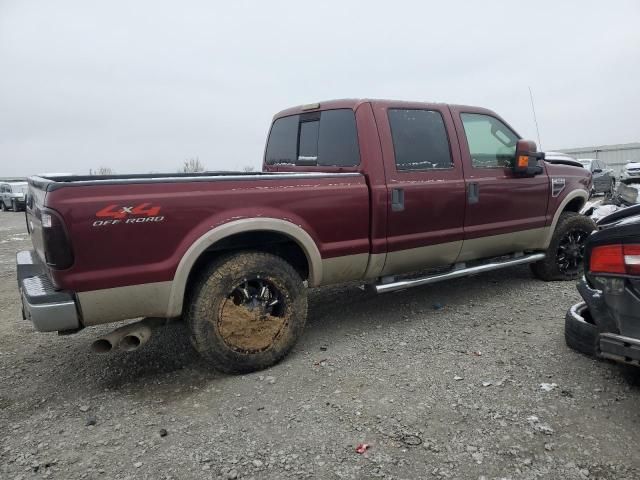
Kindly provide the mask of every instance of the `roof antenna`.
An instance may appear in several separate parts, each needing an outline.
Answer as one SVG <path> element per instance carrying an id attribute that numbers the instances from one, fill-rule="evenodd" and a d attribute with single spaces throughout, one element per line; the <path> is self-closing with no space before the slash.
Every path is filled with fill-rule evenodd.
<path id="1" fill-rule="evenodd" d="M 530 95 L 531 104 L 533 113 L 534 120 L 536 128 L 538 141 L 538 147 L 541 151 L 542 150 L 542 146 L 540 136 L 538 124 L 535 110 L 533 97 L 531 87 L 528 87 Z"/>

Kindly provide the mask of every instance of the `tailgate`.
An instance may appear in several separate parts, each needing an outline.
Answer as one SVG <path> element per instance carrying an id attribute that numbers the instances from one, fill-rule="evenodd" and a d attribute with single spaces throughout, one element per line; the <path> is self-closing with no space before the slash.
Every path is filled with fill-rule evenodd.
<path id="1" fill-rule="evenodd" d="M 27 198 L 25 209 L 27 227 L 34 249 L 42 262 L 45 263 L 45 259 L 43 237 L 41 217 L 41 212 L 45 205 L 46 190 L 46 186 L 30 178 L 29 182 Z"/>

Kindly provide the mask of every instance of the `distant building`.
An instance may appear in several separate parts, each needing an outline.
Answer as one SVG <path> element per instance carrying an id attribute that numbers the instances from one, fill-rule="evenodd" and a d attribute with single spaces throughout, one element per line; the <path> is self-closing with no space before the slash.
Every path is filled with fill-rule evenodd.
<path id="1" fill-rule="evenodd" d="M 0 177 L 0 182 L 23 182 L 27 180 L 27 177 Z"/>
<path id="2" fill-rule="evenodd" d="M 601 160 L 610 168 L 614 170 L 616 174 L 620 174 L 624 165 L 630 161 L 640 162 L 640 142 L 614 145 L 605 145 L 579 148 L 561 149 L 556 151 L 565 153 L 577 158 L 595 158 Z"/>

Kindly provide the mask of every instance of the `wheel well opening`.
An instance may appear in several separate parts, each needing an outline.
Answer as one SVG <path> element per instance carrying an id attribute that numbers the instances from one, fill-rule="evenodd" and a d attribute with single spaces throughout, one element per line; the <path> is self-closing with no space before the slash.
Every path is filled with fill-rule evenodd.
<path id="1" fill-rule="evenodd" d="M 568 202 L 563 211 L 569 211 L 579 213 L 585 203 L 584 199 L 580 197 L 578 197 Z"/>
<path id="2" fill-rule="evenodd" d="M 235 234 L 225 238 L 213 244 L 198 257 L 191 270 L 187 283 L 186 296 L 191 289 L 190 285 L 203 269 L 214 260 L 222 255 L 236 251 L 259 251 L 274 254 L 289 262 L 305 281 L 309 276 L 309 262 L 305 253 L 298 243 L 291 238 L 279 232 L 263 231 L 254 231 Z"/>

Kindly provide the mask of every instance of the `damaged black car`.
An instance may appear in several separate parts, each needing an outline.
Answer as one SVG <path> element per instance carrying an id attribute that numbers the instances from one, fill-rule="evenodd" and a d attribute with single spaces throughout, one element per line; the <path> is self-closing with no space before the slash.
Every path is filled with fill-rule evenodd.
<path id="1" fill-rule="evenodd" d="M 571 307 L 565 316 L 565 339 L 568 346 L 585 354 L 608 359 L 628 365 L 640 366 L 640 205 L 620 210 L 597 221 L 598 230 L 591 235 L 585 245 L 585 275 L 577 286 L 583 301 Z"/>

